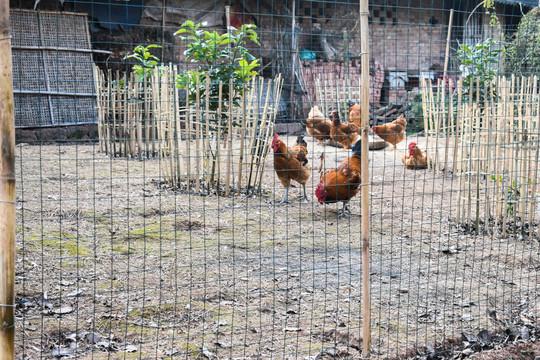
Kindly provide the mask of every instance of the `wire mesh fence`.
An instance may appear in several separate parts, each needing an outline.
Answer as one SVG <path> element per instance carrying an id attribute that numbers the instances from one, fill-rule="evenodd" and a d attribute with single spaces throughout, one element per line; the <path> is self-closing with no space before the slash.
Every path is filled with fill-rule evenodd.
<path id="1" fill-rule="evenodd" d="M 67 358 L 357 359 L 365 355 L 364 313 L 370 312 L 371 359 L 458 358 L 513 342 L 518 353 L 533 354 L 540 330 L 540 205 L 538 201 L 539 109 L 537 38 L 540 28 L 535 5 L 527 1 L 481 2 L 370 1 L 369 6 L 369 107 L 362 103 L 359 3 L 350 1 L 162 1 L 34 3 L 11 1 L 17 146 L 16 301 L 16 359 Z M 369 187 L 370 273 L 363 275 L 361 188 Z M 361 182 L 361 136 L 369 129 L 369 183 Z M 364 306 L 362 277 L 370 276 L 369 307 Z M 369 128 L 362 125 L 361 116 L 369 114 Z"/>

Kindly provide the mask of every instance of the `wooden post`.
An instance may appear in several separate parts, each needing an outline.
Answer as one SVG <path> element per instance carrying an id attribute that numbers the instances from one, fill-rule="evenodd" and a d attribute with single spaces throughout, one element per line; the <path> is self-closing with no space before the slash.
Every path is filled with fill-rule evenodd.
<path id="1" fill-rule="evenodd" d="M 371 341 L 370 326 L 371 311 L 370 302 L 370 257 L 369 253 L 370 241 L 370 210 L 369 187 L 369 142 L 368 138 L 369 124 L 369 47 L 368 0 L 360 0 L 360 16 L 361 24 L 360 28 L 361 44 L 361 59 L 362 101 L 362 110 L 361 115 L 362 131 L 361 180 L 362 184 L 361 197 L 361 207 L 362 221 L 361 225 L 362 247 L 362 265 L 363 291 L 362 298 L 363 302 L 362 306 L 363 318 L 363 358 L 370 358 L 370 345 Z"/>
<path id="2" fill-rule="evenodd" d="M 0 62 L 1 66 L 0 71 L 0 123 L 1 127 L 0 146 L 0 271 L 0 358 L 7 360 L 14 360 L 14 338 L 15 330 L 14 307 L 15 250 L 15 141 L 14 118 L 14 108 L 11 46 L 9 24 L 9 1 L 3 0 L 0 3 Z"/>

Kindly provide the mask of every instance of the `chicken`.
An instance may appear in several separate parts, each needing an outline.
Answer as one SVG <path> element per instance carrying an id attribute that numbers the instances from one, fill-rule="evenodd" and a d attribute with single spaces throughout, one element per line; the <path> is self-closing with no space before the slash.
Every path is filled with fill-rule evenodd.
<path id="1" fill-rule="evenodd" d="M 279 204 L 289 203 L 288 196 L 289 189 L 291 186 L 291 179 L 301 184 L 303 188 L 303 195 L 299 198 L 306 201 L 310 200 L 307 196 L 305 186 L 311 175 L 311 167 L 306 157 L 307 155 L 307 151 L 306 144 L 302 137 L 297 138 L 297 145 L 287 148 L 286 144 L 275 134 L 272 144 L 272 148 L 274 152 L 274 168 L 279 179 L 285 188 L 286 189 L 284 197 Z"/>
<path id="2" fill-rule="evenodd" d="M 361 141 L 357 141 L 353 148 L 353 155 L 342 162 L 337 168 L 325 171 L 321 175 L 320 182 L 317 187 L 315 193 L 320 204 L 343 202 L 343 209 L 338 213 L 338 217 L 344 216 L 349 207 L 348 202 L 360 191 L 361 177 Z"/>
<path id="3" fill-rule="evenodd" d="M 427 167 L 427 160 L 426 153 L 419 148 L 415 142 L 411 142 L 408 146 L 408 155 L 405 155 L 401 158 L 403 163 L 407 169 L 423 169 Z"/>
<path id="4" fill-rule="evenodd" d="M 294 154 L 295 154 L 296 159 L 304 166 L 308 163 L 307 156 L 308 151 L 307 150 L 307 143 L 304 139 L 304 135 L 297 135 L 296 145 L 290 147 L 289 149 L 289 153 Z"/>
<path id="5" fill-rule="evenodd" d="M 384 124 L 385 125 L 373 126 L 371 129 L 372 133 L 376 133 L 380 138 L 393 145 L 395 150 L 397 144 L 404 140 L 406 136 L 405 129 L 407 124 L 405 118 L 401 115 L 399 118 L 390 123 Z"/>
<path id="6" fill-rule="evenodd" d="M 349 109 L 349 123 L 353 123 L 354 124 L 359 128 L 361 128 L 361 106 L 357 104 L 353 104 Z"/>
<path id="7" fill-rule="evenodd" d="M 343 146 L 344 150 L 346 150 L 353 144 L 358 141 L 358 137 L 359 127 L 354 124 L 350 123 L 341 123 L 339 116 L 338 111 L 334 110 L 331 114 L 332 120 L 333 118 L 330 134 L 331 139 L 339 143 Z"/>
<path id="8" fill-rule="evenodd" d="M 392 122 L 393 123 L 399 124 L 399 125 L 403 126 L 404 130 L 406 129 L 407 123 L 407 122 L 403 114 L 401 114 L 397 119 Z"/>
<path id="9" fill-rule="evenodd" d="M 318 106 L 314 106 L 310 111 L 308 115 L 308 119 L 306 121 L 306 129 L 309 135 L 313 136 L 317 140 L 322 143 L 326 140 L 330 139 L 330 133 L 332 122 L 324 117 L 323 113 L 319 110 Z"/>

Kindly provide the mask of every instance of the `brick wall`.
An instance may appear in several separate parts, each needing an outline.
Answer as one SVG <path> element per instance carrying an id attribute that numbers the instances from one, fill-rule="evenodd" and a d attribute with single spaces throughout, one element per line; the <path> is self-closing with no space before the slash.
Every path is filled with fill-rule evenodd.
<path id="1" fill-rule="evenodd" d="M 444 0 L 434 0 L 428 4 L 398 0 L 389 1 L 375 0 L 370 6 L 370 43 L 372 59 L 382 65 L 385 70 L 395 70 L 420 72 L 428 70 L 434 64 L 440 64 L 444 62 L 446 36 L 448 21 L 448 11 L 444 9 Z M 358 22 L 357 8 L 347 4 L 338 4 L 318 3 L 311 3 L 310 8 L 300 8 L 299 21 L 303 34 L 299 48 L 309 48 L 314 45 L 310 35 L 313 31 L 312 23 L 320 23 L 326 36 L 341 36 L 343 28 L 354 29 Z M 350 35 L 349 52 L 359 56 L 360 50 L 360 43 L 358 38 Z M 423 9 L 418 7 L 422 5 Z"/>
<path id="2" fill-rule="evenodd" d="M 331 81 L 335 89 L 338 85 L 343 89 L 345 84 L 344 78 L 348 77 L 348 83 L 353 85 L 351 90 L 358 93 L 361 75 L 361 65 L 360 61 L 352 61 L 348 68 L 344 67 L 343 63 L 339 62 L 303 61 L 303 75 L 306 82 L 307 98 L 312 100 L 315 104 L 306 104 L 310 107 L 322 101 L 322 99 L 317 99 L 316 86 L 316 79 L 319 78 L 321 79 L 328 78 L 328 74 L 331 74 Z M 372 106 L 376 107 L 380 106 L 381 91 L 384 79 L 384 70 L 380 63 L 373 62 L 370 67 L 370 102 Z"/>

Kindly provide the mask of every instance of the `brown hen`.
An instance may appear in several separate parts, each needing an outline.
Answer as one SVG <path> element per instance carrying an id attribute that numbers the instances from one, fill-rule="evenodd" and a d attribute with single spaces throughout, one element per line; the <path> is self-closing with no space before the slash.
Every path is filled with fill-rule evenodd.
<path id="1" fill-rule="evenodd" d="M 353 148 L 353 155 L 343 161 L 337 168 L 325 171 L 321 175 L 320 182 L 317 187 L 315 193 L 320 204 L 343 202 L 343 208 L 338 214 L 339 217 L 344 216 L 349 207 L 348 203 L 352 197 L 356 196 L 360 190 L 361 178 L 361 141 L 357 141 Z"/>
<path id="2" fill-rule="evenodd" d="M 346 151 L 351 145 L 357 142 L 358 138 L 359 127 L 352 123 L 341 123 L 339 116 L 338 111 L 334 110 L 331 114 L 332 120 L 333 118 L 330 134 L 331 139 L 341 144 Z"/>
<path id="3" fill-rule="evenodd" d="M 332 122 L 324 117 L 323 113 L 319 110 L 318 106 L 313 106 L 308 115 L 308 119 L 306 121 L 306 129 L 309 135 L 313 136 L 317 140 L 322 143 L 326 140 L 330 140 L 330 133 Z"/>
<path id="4" fill-rule="evenodd" d="M 425 169 L 427 166 L 427 160 L 426 153 L 419 148 L 415 142 L 411 142 L 408 146 L 408 155 L 404 155 L 402 158 L 403 163 L 407 169 Z"/>
<path id="5" fill-rule="evenodd" d="M 279 204 L 289 203 L 288 196 L 289 189 L 291 186 L 291 180 L 295 181 L 301 184 L 303 188 L 303 196 L 300 197 L 300 200 L 309 200 L 306 193 L 306 184 L 311 174 L 311 167 L 306 157 L 307 155 L 307 149 L 305 145 L 307 145 L 301 136 L 297 140 L 297 145 L 287 148 L 286 144 L 275 134 L 272 144 L 272 148 L 274 152 L 274 168 L 278 178 L 286 189 L 284 197 Z"/>
<path id="6" fill-rule="evenodd" d="M 400 116 L 399 118 L 390 123 L 382 125 L 372 127 L 371 131 L 387 142 L 393 145 L 395 150 L 397 144 L 404 140 L 406 136 L 405 130 L 407 122 L 403 116 Z"/>

